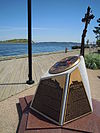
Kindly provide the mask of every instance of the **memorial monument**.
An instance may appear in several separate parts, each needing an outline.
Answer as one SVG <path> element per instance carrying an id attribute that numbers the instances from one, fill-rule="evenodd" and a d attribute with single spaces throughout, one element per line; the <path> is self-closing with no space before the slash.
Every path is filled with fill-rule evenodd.
<path id="1" fill-rule="evenodd" d="M 83 30 L 82 39 L 81 45 L 80 56 L 73 56 L 67 57 L 58 62 L 52 66 L 49 70 L 41 79 L 37 88 L 37 90 L 35 95 L 33 98 L 31 105 L 31 109 L 32 109 L 41 115 L 59 125 L 62 125 L 69 122 L 79 118 L 92 112 L 93 111 L 92 102 L 91 96 L 89 83 L 85 65 L 84 58 L 84 39 L 86 35 L 87 29 L 87 27 L 90 22 L 90 20 L 94 18 L 94 15 L 90 13 L 90 7 L 88 7 L 87 10 L 87 12 L 82 20 L 82 22 L 85 22 L 85 29 Z"/>
<path id="2" fill-rule="evenodd" d="M 31 105 L 31 109 L 32 109 L 44 117 L 59 125 L 62 125 L 69 122 L 79 118 L 92 112 L 93 111 L 92 104 L 90 89 L 88 78 L 87 74 L 84 60 L 83 56 L 69 56 L 71 57 L 67 57 L 58 62 L 53 65 L 45 75 L 41 78 L 35 95 L 33 98 Z"/>
<path id="3" fill-rule="evenodd" d="M 65 132 L 75 133 L 79 131 L 80 132 L 93 132 L 95 133 L 100 132 L 100 103 L 98 102 L 94 99 L 91 100 L 91 96 L 89 83 L 83 56 L 84 56 L 84 38 L 86 34 L 83 36 L 83 43 L 82 41 L 80 56 L 73 56 L 67 57 L 56 63 L 49 69 L 47 73 L 41 78 L 34 96 L 31 95 L 19 98 L 19 102 L 21 109 L 21 121 L 19 122 L 18 129 L 18 133 L 24 133 L 37 132 L 41 133 L 46 132 L 44 133 L 50 132 L 67 133 Z M 28 0 L 28 5 L 29 27 L 28 25 L 29 33 L 29 38 L 28 36 L 29 42 L 29 77 L 28 84 L 32 84 L 33 83 L 32 76 L 32 60 L 31 37 L 31 7 L 31 0 Z M 85 27 L 86 27 L 84 31 L 86 33 L 88 19 L 92 19 L 86 15 L 85 21 Z M 92 101 L 93 103 L 93 108 L 92 105 Z M 77 119 L 80 118 L 81 117 L 81 119 Z M 94 112 L 93 110 L 94 107 Z M 86 115 L 89 114 L 91 115 Z M 69 124 L 64 124 L 67 123 Z"/>

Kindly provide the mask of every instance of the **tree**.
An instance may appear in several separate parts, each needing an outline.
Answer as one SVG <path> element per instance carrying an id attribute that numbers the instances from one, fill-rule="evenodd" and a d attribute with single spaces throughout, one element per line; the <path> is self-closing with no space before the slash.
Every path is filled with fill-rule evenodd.
<path id="1" fill-rule="evenodd" d="M 88 38 L 86 42 L 86 43 L 88 47 L 89 41 L 89 40 Z"/>
<path id="2" fill-rule="evenodd" d="M 98 26 L 93 28 L 95 28 L 96 29 L 92 31 L 95 33 L 97 41 L 96 42 L 99 47 L 100 45 L 100 18 L 98 19 L 97 20 Z"/>

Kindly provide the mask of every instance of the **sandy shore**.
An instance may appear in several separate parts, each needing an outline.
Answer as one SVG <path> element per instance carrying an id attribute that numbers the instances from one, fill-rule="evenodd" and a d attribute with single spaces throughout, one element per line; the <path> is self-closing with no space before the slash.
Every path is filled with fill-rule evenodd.
<path id="1" fill-rule="evenodd" d="M 19 101 L 19 98 L 22 97 L 34 94 L 36 89 L 37 85 L 36 85 L 32 87 L 27 90 L 24 91 L 1 102 L 0 103 L 0 133 L 15 133 L 17 129 L 19 120 L 19 117 L 17 109 L 17 105 Z M 95 100 L 100 101 L 100 70 L 91 70 L 87 69 L 90 85 L 91 90 L 92 98 L 97 99 Z"/>

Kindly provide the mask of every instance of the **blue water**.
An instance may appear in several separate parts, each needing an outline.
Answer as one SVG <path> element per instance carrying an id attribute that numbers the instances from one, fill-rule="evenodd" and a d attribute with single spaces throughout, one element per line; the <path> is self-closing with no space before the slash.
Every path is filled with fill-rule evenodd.
<path id="1" fill-rule="evenodd" d="M 65 50 L 66 47 L 68 50 L 71 50 L 73 45 L 77 45 L 73 43 L 61 43 L 63 42 L 59 43 L 54 43 L 56 42 L 52 43 L 48 42 L 49 43 L 38 43 L 32 44 L 32 52 L 33 54 L 45 52 L 53 52 Z M 24 55 L 28 53 L 28 45 L 26 44 L 0 44 L 0 56 L 11 56 Z"/>

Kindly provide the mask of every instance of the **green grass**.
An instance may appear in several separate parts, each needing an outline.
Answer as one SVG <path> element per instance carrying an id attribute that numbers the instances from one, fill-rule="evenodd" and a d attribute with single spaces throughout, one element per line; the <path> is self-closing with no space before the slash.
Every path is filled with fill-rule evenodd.
<path id="1" fill-rule="evenodd" d="M 87 68 L 94 69 L 95 70 L 96 69 L 100 69 L 100 54 L 92 53 L 91 54 L 85 55 L 85 63 Z"/>

